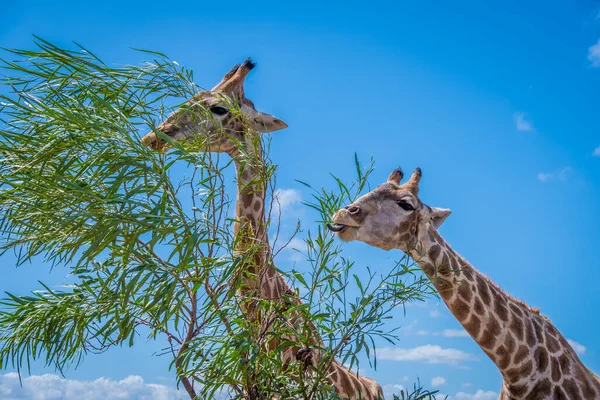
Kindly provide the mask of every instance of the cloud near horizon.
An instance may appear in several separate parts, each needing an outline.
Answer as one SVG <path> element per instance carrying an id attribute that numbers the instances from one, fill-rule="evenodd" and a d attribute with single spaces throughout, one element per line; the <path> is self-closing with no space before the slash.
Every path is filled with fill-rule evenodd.
<path id="1" fill-rule="evenodd" d="M 463 392 L 459 392 L 454 396 L 449 396 L 447 400 L 498 400 L 499 394 L 495 392 L 491 391 L 486 391 L 479 389 L 475 393 L 471 394 Z"/>
<path id="2" fill-rule="evenodd" d="M 35 375 L 22 377 L 22 387 L 17 373 L 11 372 L 0 376 L 0 398 L 4 400 L 102 400 L 109 399 L 132 400 L 176 400 L 188 397 L 186 393 L 175 388 L 160 384 L 146 383 L 142 377 L 132 375 L 118 381 L 101 377 L 95 380 L 86 381 L 82 380 L 66 379 L 54 374 Z"/>

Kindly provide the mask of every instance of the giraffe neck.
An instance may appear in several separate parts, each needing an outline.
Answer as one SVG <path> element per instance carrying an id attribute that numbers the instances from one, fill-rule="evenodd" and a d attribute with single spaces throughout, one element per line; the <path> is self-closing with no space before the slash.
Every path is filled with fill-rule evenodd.
<path id="1" fill-rule="evenodd" d="M 510 394 L 510 398 L 521 399 L 530 394 L 556 390 L 571 395 L 562 398 L 599 398 L 600 386 L 596 378 L 581 362 L 572 348 L 551 322 L 536 310 L 507 294 L 487 277 L 473 267 L 449 246 L 434 228 L 431 227 L 420 235 L 420 244 L 408 252 L 420 266 L 434 285 L 451 312 L 481 348 L 497 366 L 504 379 L 505 391 Z M 573 395 L 582 389 L 583 397 Z M 583 387 L 579 382 L 588 382 Z"/>
<path id="2" fill-rule="evenodd" d="M 260 144 L 252 143 L 245 147 L 254 149 L 250 152 L 235 150 L 230 153 L 236 168 L 237 179 L 236 216 L 234 226 L 234 234 L 238 241 L 236 251 L 242 252 L 252 248 L 253 256 L 243 268 L 240 296 L 251 301 L 246 304 L 245 313 L 251 319 L 257 319 L 262 323 L 261 318 L 254 306 L 252 299 L 272 300 L 278 302 L 286 301 L 285 307 L 301 306 L 302 302 L 273 265 L 269 244 L 265 212 L 266 182 Z M 336 393 L 351 399 L 378 400 L 383 398 L 382 389 L 376 381 L 363 376 L 358 376 L 334 358 L 328 368 L 328 380 L 336 389 Z M 305 326 L 310 332 L 304 332 L 309 342 L 294 347 L 290 346 L 283 349 L 284 361 L 296 359 L 298 348 L 308 345 L 313 350 L 313 363 L 318 363 L 321 356 L 319 351 L 325 346 L 316 328 L 311 321 L 304 322 L 303 316 L 297 312 L 293 312 L 287 318 L 292 326 Z M 274 340 L 267 345 L 273 349 L 279 345 L 278 341 Z M 291 341 L 298 342 L 298 337 L 288 337 Z"/>
<path id="3" fill-rule="evenodd" d="M 276 299 L 286 292 L 291 290 L 281 275 L 273 268 L 269 244 L 265 212 L 266 180 L 264 170 L 265 166 L 262 157 L 262 150 L 259 140 L 250 139 L 242 151 L 234 150 L 231 154 L 236 170 L 237 179 L 236 208 L 234 228 L 234 234 L 238 241 L 235 251 L 242 252 L 251 252 L 251 257 L 246 264 L 242 282 L 242 293 L 264 299 Z M 250 290 L 258 293 L 249 294 Z"/>
<path id="4" fill-rule="evenodd" d="M 266 229 L 266 220 L 264 210 L 266 191 L 266 184 L 261 177 L 261 173 L 260 166 L 254 165 L 254 163 L 239 156 L 233 158 L 236 170 L 237 178 L 236 208 L 234 230 L 235 235 L 247 224 L 252 230 L 252 235 L 255 240 L 268 245 L 268 237 Z"/>

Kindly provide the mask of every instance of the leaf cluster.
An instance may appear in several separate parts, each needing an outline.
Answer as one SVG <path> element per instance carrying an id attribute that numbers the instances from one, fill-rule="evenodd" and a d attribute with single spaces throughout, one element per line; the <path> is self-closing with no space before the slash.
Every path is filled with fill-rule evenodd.
<path id="1" fill-rule="evenodd" d="M 384 274 L 363 268 L 364 278 L 322 224 L 306 233 L 306 261 L 290 271 L 278 270 L 294 286 L 304 303 L 283 310 L 280 303 L 258 298 L 261 321 L 248 319 L 238 292 L 258 246 L 238 253 L 240 238 L 232 235 L 231 197 L 225 183 L 230 181 L 231 160 L 216 153 L 197 151 L 201 142 L 178 143 L 156 133 L 171 143 L 171 151 L 159 154 L 140 144 L 139 137 L 150 131 L 200 89 L 193 83 L 193 74 L 161 53 L 139 50 L 152 60 L 141 66 L 109 66 L 90 51 L 76 44 L 75 50 L 64 49 L 36 37 L 36 50 L 8 50 L 0 63 L 2 70 L 0 102 L 0 253 L 14 252 L 18 266 L 40 258 L 52 267 L 68 269 L 73 284 L 54 289 L 40 282 L 40 289 L 28 295 L 9 293 L 0 301 L 0 368 L 27 369 L 37 359 L 61 371 L 79 364 L 89 353 L 100 353 L 116 346 L 133 346 L 143 337 L 163 343 L 161 355 L 171 357 L 174 373 L 191 398 L 212 398 L 218 395 L 250 399 L 281 397 L 286 398 L 326 399 L 338 398 L 326 381 L 327 366 L 338 359 L 354 368 L 364 356 L 376 367 L 376 340 L 396 342 L 396 330 L 388 328 L 391 310 L 412 301 L 420 301 L 432 293 L 428 283 L 405 257 Z M 313 190 L 313 199 L 305 204 L 325 222 L 334 211 L 354 199 L 366 186 L 374 163 L 363 168 L 355 157 L 357 180 L 348 186 L 335 176 L 336 190 Z M 300 365 L 285 365 L 281 350 L 299 343 L 308 343 L 315 325 L 322 338 L 322 359 L 310 374 Z M 268 158 L 268 138 L 258 139 L 262 152 L 250 151 L 244 161 L 260 165 L 257 187 L 270 188 L 269 198 L 273 198 L 276 168 Z M 433 394 L 417 386 L 402 399 L 432 398 Z M 291 326 L 285 317 L 293 312 L 303 314 L 302 323 Z M 266 352 L 265 342 L 277 338 L 280 347 Z"/>

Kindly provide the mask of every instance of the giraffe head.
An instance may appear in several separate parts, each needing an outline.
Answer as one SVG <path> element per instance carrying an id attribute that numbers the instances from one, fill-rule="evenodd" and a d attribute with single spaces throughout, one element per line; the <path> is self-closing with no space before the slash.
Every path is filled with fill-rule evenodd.
<path id="1" fill-rule="evenodd" d="M 422 173 L 418 167 L 407 182 L 400 184 L 404 174 L 401 169 L 394 170 L 389 176 L 387 182 L 379 186 L 372 191 L 362 196 L 353 203 L 337 211 L 332 218 L 333 224 L 328 225 L 329 229 L 335 232 L 342 240 L 347 241 L 359 240 L 373 246 L 387 250 L 397 248 L 406 251 L 415 248 L 421 239 L 421 234 L 426 232 L 430 229 L 437 229 L 449 215 L 451 211 L 447 209 L 429 207 L 418 198 L 419 184 Z"/>
<path id="2" fill-rule="evenodd" d="M 261 133 L 271 132 L 286 128 L 287 124 L 281 120 L 269 114 L 258 111 L 250 100 L 245 97 L 244 90 L 244 81 L 246 76 L 256 66 L 250 59 L 246 59 L 241 65 L 235 65 L 213 89 L 199 92 L 181 108 L 173 113 L 155 129 L 174 139 L 179 140 L 188 138 L 196 141 L 201 144 L 202 150 L 220 152 L 229 152 L 235 148 L 235 144 L 243 140 L 246 133 L 250 130 Z M 142 143 L 157 150 L 165 149 L 166 143 L 153 131 L 142 138 Z"/>

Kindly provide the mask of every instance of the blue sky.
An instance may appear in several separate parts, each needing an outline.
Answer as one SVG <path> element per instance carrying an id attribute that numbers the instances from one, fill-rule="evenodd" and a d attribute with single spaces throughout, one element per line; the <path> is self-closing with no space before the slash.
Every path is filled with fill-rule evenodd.
<path id="1" fill-rule="evenodd" d="M 377 166 L 371 184 L 382 183 L 393 168 L 422 168 L 421 198 L 430 205 L 454 210 L 440 231 L 456 250 L 510 293 L 541 309 L 568 338 L 578 343 L 582 359 L 593 370 L 600 373 L 600 350 L 595 342 L 600 325 L 596 294 L 600 273 L 600 3 L 588 1 L 504 1 L 500 8 L 478 2 L 372 2 L 368 3 L 198 2 L 188 5 L 157 2 L 27 2 L 26 6 L 7 0 L 0 15 L 0 47 L 31 48 L 33 33 L 65 47 L 77 40 L 111 64 L 140 63 L 145 58 L 130 47 L 160 50 L 194 71 L 199 85 L 211 88 L 232 65 L 251 55 L 259 64 L 246 83 L 246 93 L 260 109 L 284 119 L 290 127 L 273 135 L 272 158 L 280 167 L 278 186 L 288 190 L 288 219 L 301 218 L 305 229 L 315 229 L 314 216 L 299 204 L 310 196 L 294 179 L 310 182 L 314 186 L 333 186 L 329 173 L 351 180 L 354 151 L 364 160 L 374 156 Z M 380 359 L 377 371 L 364 370 L 385 385 L 407 385 L 419 378 L 426 387 L 439 389 L 457 399 L 492 399 L 500 387 L 500 375 L 470 338 L 460 336 L 460 327 L 441 303 L 433 301 L 397 314 L 393 322 L 404 326 L 396 351 L 386 353 L 391 360 Z M 175 397 L 167 360 L 151 356 L 157 345 L 144 343 L 132 349 L 119 349 L 87 358 L 78 370 L 68 372 L 66 382 L 50 377 L 26 382 L 46 388 L 80 385 L 131 388 L 131 398 L 145 398 L 149 383 L 165 385 L 165 398 Z M 15 270 L 11 256 L 0 258 L 2 277 L 0 289 L 23 293 L 36 288 L 38 279 L 58 285 L 66 272 L 37 263 Z M 350 243 L 345 250 L 361 265 L 386 271 L 401 254 L 372 249 L 361 243 Z M 0 375 L 0 398 L 11 390 L 16 398 L 29 398 L 10 375 Z M 281 256 L 281 267 L 290 267 L 294 258 Z M 54 372 L 35 367 L 34 375 Z"/>

